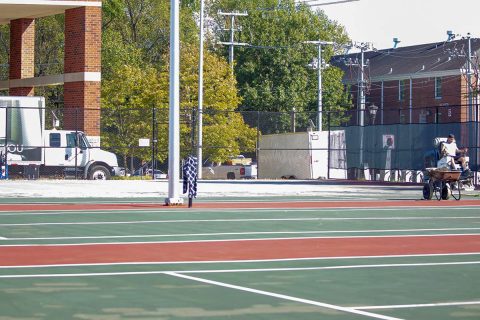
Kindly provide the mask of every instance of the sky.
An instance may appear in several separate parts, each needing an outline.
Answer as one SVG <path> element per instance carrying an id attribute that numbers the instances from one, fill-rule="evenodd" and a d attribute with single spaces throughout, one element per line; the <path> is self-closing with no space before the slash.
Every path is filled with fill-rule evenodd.
<path id="1" fill-rule="evenodd" d="M 360 1 L 316 7 L 323 10 L 331 20 L 335 20 L 346 28 L 348 34 L 353 41 L 364 42 L 372 42 L 375 48 L 382 49 L 393 47 L 393 38 L 398 38 L 401 42 L 399 46 L 406 46 L 443 41 L 447 39 L 447 29 L 460 36 L 466 36 L 469 31 L 472 37 L 480 38 L 480 0 L 458 0 L 454 1 L 446 0 L 360 0 Z M 320 4 L 328 0 L 319 0 Z"/>

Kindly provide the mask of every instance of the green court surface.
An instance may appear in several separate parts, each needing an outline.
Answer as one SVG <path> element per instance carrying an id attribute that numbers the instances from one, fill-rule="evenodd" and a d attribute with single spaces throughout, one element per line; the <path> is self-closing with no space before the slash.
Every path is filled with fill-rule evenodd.
<path id="1" fill-rule="evenodd" d="M 480 319 L 480 206 L 381 208 L 289 208 L 287 198 L 279 209 L 196 208 L 115 210 L 71 211 L 67 209 L 29 212 L 0 211 L 0 251 L 12 248 L 34 247 L 40 251 L 52 247 L 93 247 L 104 244 L 205 243 L 218 240 L 247 242 L 253 239 L 276 239 L 280 248 L 286 239 L 315 239 L 322 238 L 355 239 L 408 238 L 418 236 L 435 239 L 439 245 L 449 246 L 444 237 L 473 236 L 479 251 L 453 252 L 393 255 L 348 255 L 336 257 L 321 256 L 304 258 L 226 260 L 180 261 L 109 262 L 19 266 L 7 266 L 6 260 L 0 262 L 0 320 L 29 319 L 94 319 L 98 320 L 137 319 L 301 319 L 410 319 L 415 320 Z M 66 199 L 67 203 L 77 203 L 81 200 Z M 14 261 L 16 256 L 6 256 Z"/>

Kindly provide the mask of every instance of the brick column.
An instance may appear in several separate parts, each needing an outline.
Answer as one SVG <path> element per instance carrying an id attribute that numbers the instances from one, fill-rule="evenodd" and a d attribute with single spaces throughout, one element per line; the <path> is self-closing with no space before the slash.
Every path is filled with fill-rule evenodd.
<path id="1" fill-rule="evenodd" d="M 66 129 L 75 129 L 83 131 L 89 136 L 100 136 L 100 99 L 101 91 L 100 86 L 101 58 L 101 7 L 81 7 L 65 11 L 65 59 L 64 68 L 65 78 L 81 79 L 73 82 L 65 81 L 64 88 L 65 117 L 64 124 Z"/>
<path id="2" fill-rule="evenodd" d="M 30 78 L 34 76 L 34 61 L 35 39 L 35 19 L 17 19 L 10 22 L 10 56 L 9 79 L 12 80 Z M 10 88 L 9 94 L 15 96 L 33 96 L 34 92 L 33 87 L 20 87 L 18 88 Z"/>

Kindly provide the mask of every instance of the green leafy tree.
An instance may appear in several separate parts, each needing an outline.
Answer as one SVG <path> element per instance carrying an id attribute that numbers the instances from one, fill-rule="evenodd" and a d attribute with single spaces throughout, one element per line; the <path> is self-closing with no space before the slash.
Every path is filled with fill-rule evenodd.
<path id="1" fill-rule="evenodd" d="M 124 164 L 127 164 L 127 157 L 137 157 L 141 159 L 150 159 L 150 149 L 138 148 L 139 138 L 150 138 L 152 130 L 152 108 L 160 104 L 168 92 L 163 91 L 159 81 L 158 71 L 151 66 L 141 67 L 129 65 L 124 65 L 116 68 L 110 79 L 103 81 L 102 86 L 103 95 L 102 102 L 102 142 L 105 147 L 113 150 L 117 153 L 123 155 Z M 165 145 L 165 138 L 162 134 L 159 141 L 159 145 Z M 160 161 L 165 160 L 166 155 L 161 152 L 158 156 Z"/>
<path id="2" fill-rule="evenodd" d="M 103 81 L 102 97 L 102 143 L 107 147 L 123 155 L 124 161 L 130 156 L 145 160 L 151 158 L 150 149 L 137 149 L 139 138 L 150 137 L 152 130 L 152 107 L 157 107 L 157 145 L 158 151 L 156 160 L 162 162 L 166 160 L 168 153 L 169 69 L 167 64 L 158 71 L 151 65 L 124 64 L 116 63 L 116 67 L 111 69 L 110 78 Z M 234 111 L 241 101 L 237 93 L 235 80 L 228 65 L 224 59 L 206 52 L 204 66 L 204 105 L 204 137 L 205 157 L 214 162 L 223 162 L 231 155 L 255 150 L 256 131 L 245 124 L 240 114 Z M 182 113 L 188 115 L 198 104 L 198 49 L 194 46 L 184 45 L 181 52 L 181 110 L 190 110 Z M 181 121 L 181 152 L 183 157 L 191 152 L 191 138 L 192 122 Z M 120 49 L 118 57 L 124 56 Z M 131 51 L 128 49 L 123 53 Z"/>
<path id="3" fill-rule="evenodd" d="M 0 79 L 3 80 L 8 79 L 8 75 L 9 71 L 8 67 L 9 55 L 9 38 L 10 30 L 9 25 L 1 25 L 0 28 Z"/>
<path id="4" fill-rule="evenodd" d="M 255 151 L 256 130 L 246 125 L 241 114 L 235 112 L 241 101 L 236 88 L 236 81 L 227 62 L 223 59 L 209 52 L 205 52 L 204 61 L 204 118 L 203 135 L 204 157 L 213 162 L 224 162 L 229 156 L 241 153 Z M 182 51 L 181 79 L 182 91 L 182 106 L 191 108 L 198 105 L 198 47 L 194 45 L 185 45 Z"/>
<path id="5" fill-rule="evenodd" d="M 170 29 L 170 0 L 107 0 L 106 18 L 104 24 L 104 32 L 113 32 L 117 34 L 116 39 L 125 45 L 132 45 L 139 49 L 142 54 L 143 61 L 147 61 L 162 66 L 165 62 L 164 58 L 169 49 Z M 197 29 L 192 11 L 195 7 L 192 1 L 182 1 L 180 16 L 181 24 L 181 40 L 187 42 L 191 42 L 197 39 Z"/>
<path id="6" fill-rule="evenodd" d="M 64 69 L 64 14 L 40 18 L 35 20 L 35 76 L 44 76 L 49 75 L 62 74 Z M 36 87 L 34 90 L 36 96 L 41 96 L 45 97 L 46 103 L 46 124 L 50 126 L 52 114 L 51 110 L 62 122 L 63 118 L 63 86 L 58 85 L 56 86 L 50 86 Z"/>

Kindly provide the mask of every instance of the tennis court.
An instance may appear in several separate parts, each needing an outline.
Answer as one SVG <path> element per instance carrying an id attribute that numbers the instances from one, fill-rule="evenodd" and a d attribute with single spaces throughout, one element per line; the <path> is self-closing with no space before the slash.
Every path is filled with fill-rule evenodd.
<path id="1" fill-rule="evenodd" d="M 74 199 L 3 201 L 0 205 L 0 319 L 300 319 L 480 319 L 480 202 L 473 197 L 458 201 L 381 200 L 356 201 L 340 196 L 319 201 L 312 197 L 236 199 L 220 198 L 196 202 L 193 208 L 167 208 L 149 199 L 125 199 L 115 202 L 111 199 Z"/>

